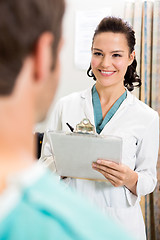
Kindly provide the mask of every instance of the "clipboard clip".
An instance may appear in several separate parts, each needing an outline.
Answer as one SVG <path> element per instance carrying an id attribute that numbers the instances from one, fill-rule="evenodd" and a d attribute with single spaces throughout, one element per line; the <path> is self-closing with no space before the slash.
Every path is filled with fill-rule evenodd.
<path id="1" fill-rule="evenodd" d="M 88 118 L 84 118 L 80 123 L 76 125 L 76 130 L 74 132 L 76 133 L 95 134 L 95 129 L 94 124 L 93 126 Z"/>

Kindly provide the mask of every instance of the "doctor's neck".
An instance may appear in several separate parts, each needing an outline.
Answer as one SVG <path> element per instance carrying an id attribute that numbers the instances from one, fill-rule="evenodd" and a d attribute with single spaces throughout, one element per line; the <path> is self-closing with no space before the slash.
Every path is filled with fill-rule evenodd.
<path id="1" fill-rule="evenodd" d="M 127 90 L 123 87 L 125 86 L 121 83 L 117 85 L 118 84 L 109 86 L 104 86 L 98 83 L 98 80 L 96 83 L 96 89 L 98 93 L 100 100 L 100 101 L 105 102 L 106 102 L 107 105 L 110 102 L 114 102 Z"/>

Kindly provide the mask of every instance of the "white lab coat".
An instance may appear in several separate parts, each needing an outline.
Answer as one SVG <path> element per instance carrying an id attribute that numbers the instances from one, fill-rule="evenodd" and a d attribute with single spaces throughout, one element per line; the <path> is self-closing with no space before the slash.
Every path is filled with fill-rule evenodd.
<path id="1" fill-rule="evenodd" d="M 65 180 L 67 184 L 75 188 L 83 195 L 87 196 L 89 200 L 102 210 L 101 211 L 117 220 L 128 230 L 140 240 L 146 239 L 144 222 L 139 203 L 141 196 L 151 193 L 154 189 L 156 185 L 156 166 L 158 154 L 159 142 L 159 116 L 155 111 L 139 100 L 127 90 L 127 97 L 123 102 L 117 111 L 101 132 L 101 135 L 113 135 L 122 137 L 123 141 L 122 162 L 138 173 L 137 192 L 137 196 L 131 193 L 125 186 L 121 187 L 115 187 L 108 183 L 68 178 Z M 77 123 L 79 123 L 84 117 L 89 119 L 94 126 L 94 113 L 92 103 L 92 98 L 91 87 L 85 91 L 74 93 L 59 100 L 51 117 L 47 130 L 58 130 L 69 131 L 69 130 L 66 124 L 67 122 L 75 128 Z M 41 160 L 53 161 L 51 150 L 46 136 L 45 134 L 42 149 Z"/>

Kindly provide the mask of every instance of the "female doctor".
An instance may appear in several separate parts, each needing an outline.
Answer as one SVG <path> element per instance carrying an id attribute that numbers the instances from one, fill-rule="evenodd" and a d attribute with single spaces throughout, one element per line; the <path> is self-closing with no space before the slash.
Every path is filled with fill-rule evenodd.
<path id="1" fill-rule="evenodd" d="M 100 172 L 111 183 L 67 178 L 65 182 L 87 197 L 106 214 L 114 218 L 136 237 L 136 239 L 142 240 L 146 239 L 144 222 L 139 203 L 140 197 L 152 192 L 156 185 L 156 167 L 158 151 L 159 125 L 159 116 L 155 111 L 145 104 L 137 99 L 131 92 L 135 85 L 140 87 L 141 81 L 136 73 L 135 44 L 135 34 L 132 28 L 120 18 L 108 17 L 102 20 L 98 26 L 93 37 L 91 64 L 87 74 L 95 80 L 95 84 L 91 88 L 81 92 L 74 93 L 59 100 L 53 113 L 49 124 L 47 130 L 59 130 L 68 131 L 67 122 L 75 128 L 77 123 L 80 123 L 83 118 L 88 118 L 95 127 L 98 134 L 119 136 L 123 138 L 122 160 L 122 164 L 118 164 L 101 159 L 92 165 L 93 169 Z M 45 161 L 53 160 L 49 144 L 46 136 L 44 136 L 41 159 Z"/>

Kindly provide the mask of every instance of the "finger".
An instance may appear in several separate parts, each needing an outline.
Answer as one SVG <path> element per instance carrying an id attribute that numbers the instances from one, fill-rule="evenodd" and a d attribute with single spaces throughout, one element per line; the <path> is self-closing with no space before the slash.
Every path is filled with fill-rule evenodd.
<path id="1" fill-rule="evenodd" d="M 116 163 L 112 161 L 100 159 L 99 160 L 98 158 L 97 163 L 105 166 L 115 170 L 120 171 L 122 166 L 121 164 Z"/>
<path id="2" fill-rule="evenodd" d="M 106 167 L 106 166 L 94 163 L 92 166 L 97 168 L 98 169 L 105 171 L 106 173 L 115 177 L 119 179 L 121 179 L 121 175 L 119 171 L 118 173 L 118 171 L 111 168 Z"/>
<path id="3" fill-rule="evenodd" d="M 99 166 L 97 165 L 96 167 L 92 167 L 95 169 L 100 172 L 100 170 L 102 174 L 108 179 L 113 180 L 114 183 L 112 184 L 117 187 L 117 186 L 121 186 L 124 185 L 125 176 L 122 174 L 116 171 L 109 169 L 106 167 L 104 168 L 103 166 Z"/>
<path id="4" fill-rule="evenodd" d="M 123 181 L 114 177 L 114 176 L 108 174 L 104 171 L 100 169 L 96 168 L 93 168 L 96 170 L 102 174 L 103 174 L 106 179 L 115 187 L 119 187 L 124 185 Z"/>
<path id="5" fill-rule="evenodd" d="M 105 171 L 101 169 L 94 167 L 94 169 L 104 175 L 104 177 L 110 181 L 114 182 L 115 184 L 116 180 L 116 179 L 113 175 L 109 174 Z"/>

